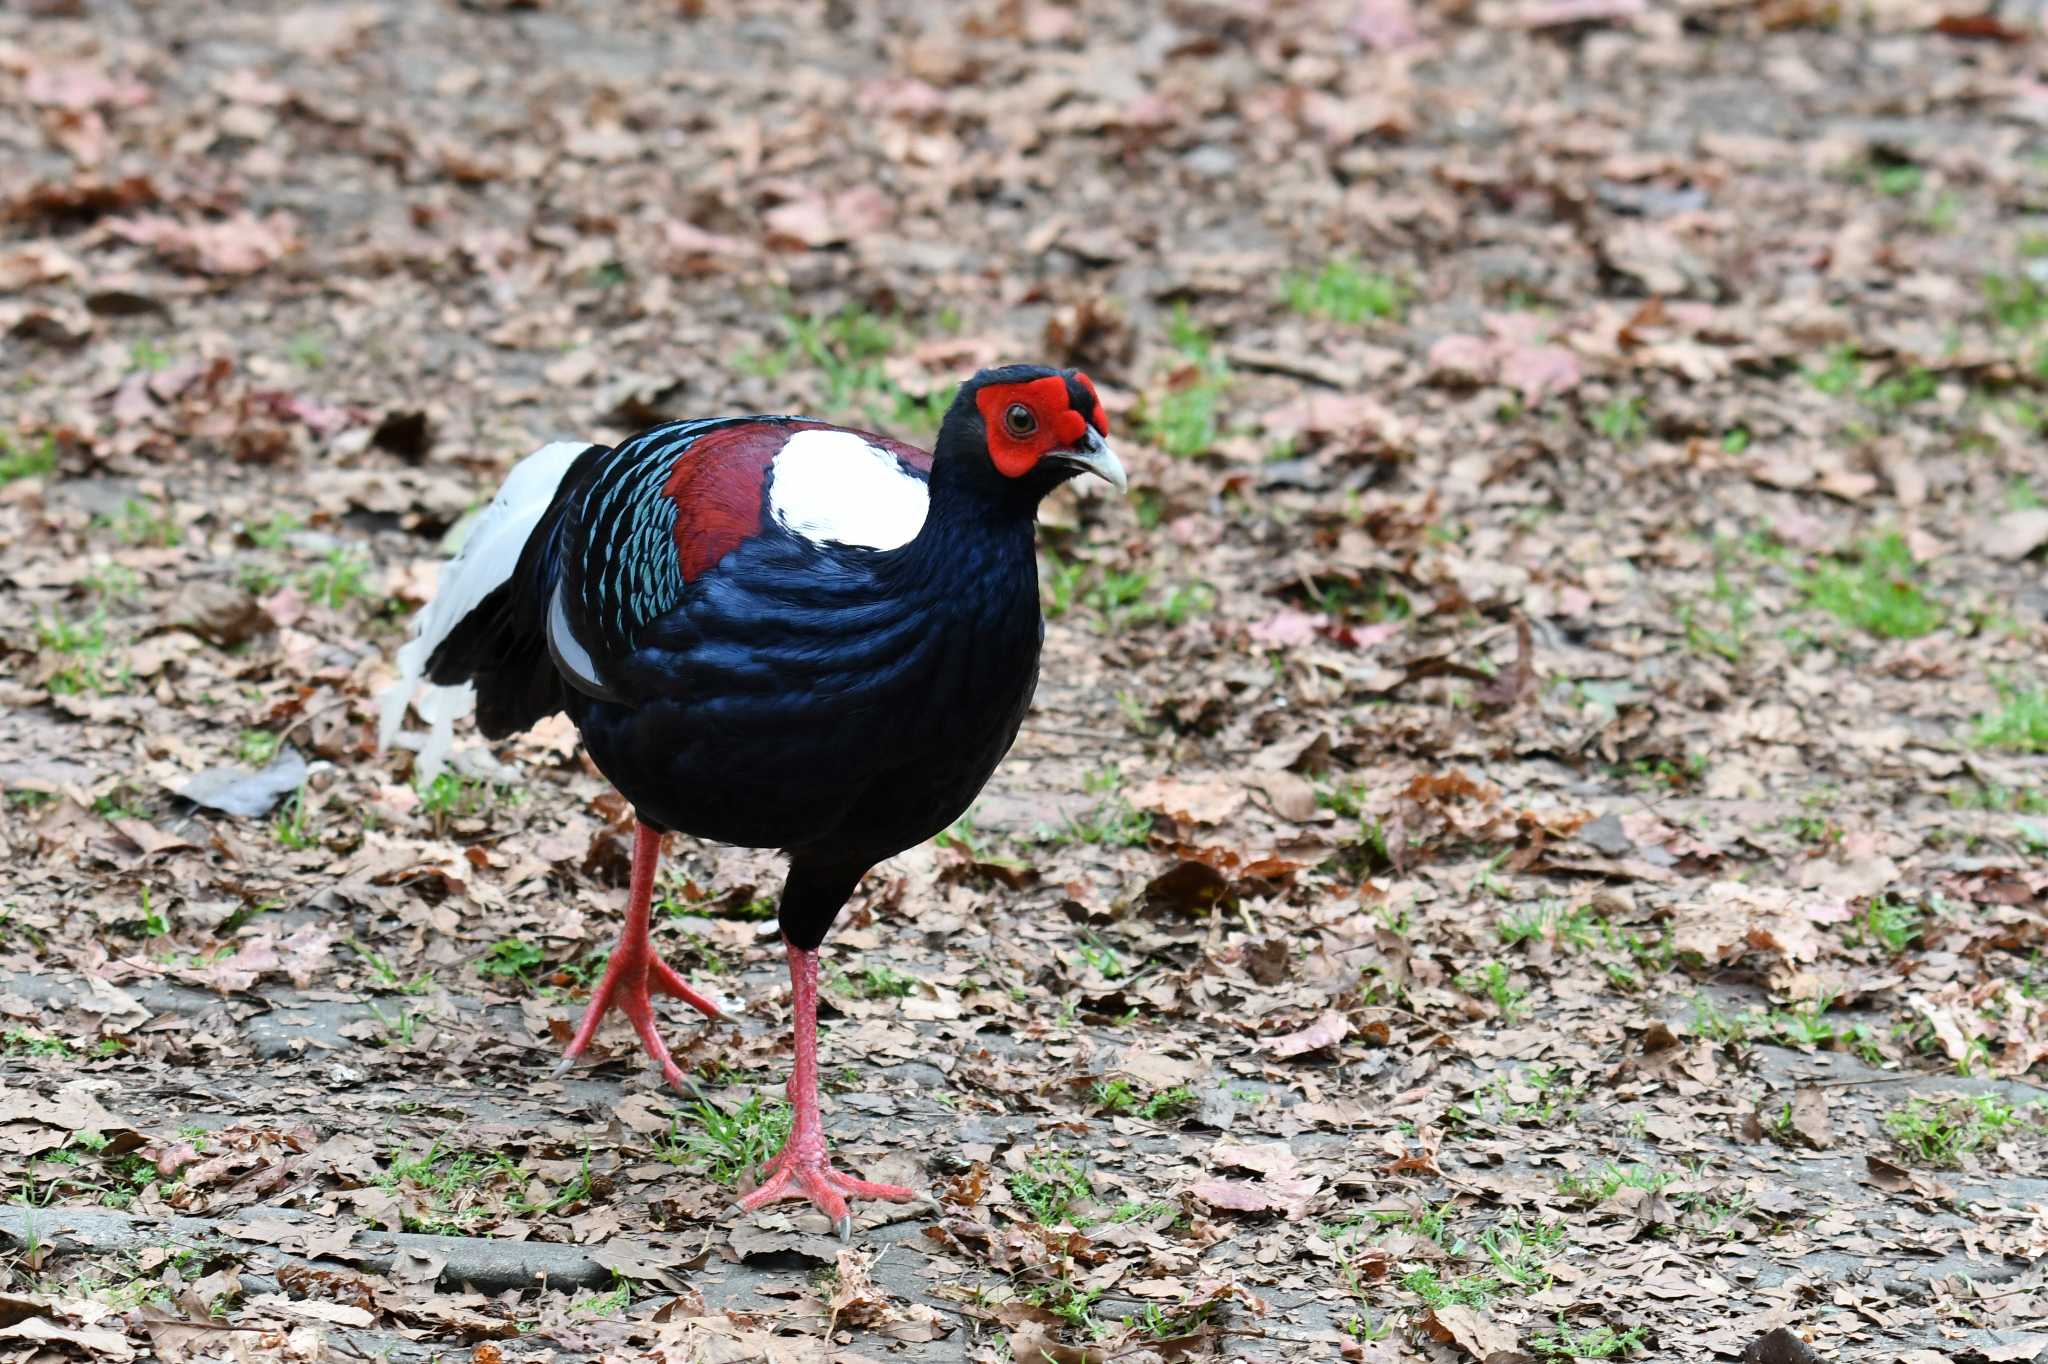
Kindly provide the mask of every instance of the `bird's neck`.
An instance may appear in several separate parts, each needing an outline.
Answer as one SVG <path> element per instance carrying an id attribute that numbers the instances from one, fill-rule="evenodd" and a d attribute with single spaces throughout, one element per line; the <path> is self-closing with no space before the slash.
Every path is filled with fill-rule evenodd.
<path id="1" fill-rule="evenodd" d="M 941 601 L 999 593 L 1007 598 L 1023 596 L 1036 608 L 1037 588 L 1034 536 L 1036 499 L 1019 496 L 1017 491 L 948 476 L 947 464 L 942 459 L 933 472 L 927 517 L 919 535 L 901 550 L 905 583 Z"/>

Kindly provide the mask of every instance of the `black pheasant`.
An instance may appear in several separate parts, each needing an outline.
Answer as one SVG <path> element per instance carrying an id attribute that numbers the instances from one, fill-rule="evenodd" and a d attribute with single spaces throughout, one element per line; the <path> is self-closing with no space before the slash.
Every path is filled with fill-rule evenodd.
<path id="1" fill-rule="evenodd" d="M 1033 539 L 1035 507 L 1050 490 L 1080 472 L 1126 486 L 1093 384 L 1078 372 L 1012 365 L 978 373 L 959 390 L 930 455 L 884 437 L 797 417 L 750 416 L 665 423 L 612 448 L 578 442 L 550 444 L 518 464 L 447 570 L 399 656 L 401 679 L 383 698 L 383 738 L 392 739 L 409 701 L 430 724 L 418 764 L 431 771 L 447 752 L 451 722 L 473 704 L 483 734 L 502 738 L 560 710 L 572 717 L 593 760 L 639 816 L 626 925 L 563 1063 L 583 1052 L 609 1009 L 623 1010 L 672 1085 L 685 1083 L 655 1026 L 650 995 L 665 992 L 716 1018 L 719 1011 L 662 961 L 649 942 L 649 906 L 663 831 L 788 851 L 791 865 L 778 910 L 794 993 L 793 1126 L 785 1147 L 741 1207 L 804 1196 L 848 1230 L 847 1196 L 910 1200 L 911 1190 L 854 1179 L 831 1166 L 817 1105 L 817 950 L 836 915 L 870 866 L 941 831 L 966 810 L 1015 738 L 1034 689 L 1042 635 Z"/>

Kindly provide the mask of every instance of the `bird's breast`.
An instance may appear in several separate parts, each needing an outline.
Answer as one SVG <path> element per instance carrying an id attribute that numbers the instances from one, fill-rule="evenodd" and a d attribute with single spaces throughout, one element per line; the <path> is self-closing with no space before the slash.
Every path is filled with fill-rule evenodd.
<path id="1" fill-rule="evenodd" d="M 655 624 L 624 670 L 634 700 L 628 705 L 591 699 L 576 716 L 594 761 L 644 815 L 670 828 L 733 843 L 787 847 L 829 845 L 853 857 L 884 858 L 943 829 L 970 803 L 1010 745 L 1031 702 L 1042 636 L 1034 572 L 965 575 L 942 586 L 869 572 L 871 559 L 850 553 L 840 574 L 760 553 L 761 564 L 746 563 L 744 550 L 736 572 L 712 574 L 672 615 Z"/>

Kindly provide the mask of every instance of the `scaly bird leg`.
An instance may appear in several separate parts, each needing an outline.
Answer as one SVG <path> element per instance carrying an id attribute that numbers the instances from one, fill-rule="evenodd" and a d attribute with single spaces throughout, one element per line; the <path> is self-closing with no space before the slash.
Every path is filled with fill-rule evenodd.
<path id="1" fill-rule="evenodd" d="M 606 1013 L 615 1008 L 625 1014 L 668 1083 L 685 1092 L 692 1088 L 656 1029 L 650 993 L 661 992 L 680 999 L 716 1022 L 726 1019 L 718 1004 L 692 990 L 656 953 L 650 939 L 651 897 L 661 846 L 662 834 L 643 822 L 637 823 L 627 915 L 620 937 L 577 1030 L 554 1074 L 564 1075 L 595 1036 Z"/>
<path id="2" fill-rule="evenodd" d="M 818 1098 L 817 1051 L 817 952 L 786 946 L 793 992 L 794 1064 L 787 1091 L 794 1108 L 793 1126 L 781 1150 L 764 1171 L 764 1181 L 739 1201 L 738 1210 L 749 1213 L 780 1199 L 805 1198 L 833 1221 L 843 1241 L 850 1239 L 852 1220 L 847 1198 L 863 1198 L 902 1202 L 915 1201 L 924 1196 L 909 1188 L 860 1180 L 839 1172 L 832 1164 L 824 1136 Z"/>

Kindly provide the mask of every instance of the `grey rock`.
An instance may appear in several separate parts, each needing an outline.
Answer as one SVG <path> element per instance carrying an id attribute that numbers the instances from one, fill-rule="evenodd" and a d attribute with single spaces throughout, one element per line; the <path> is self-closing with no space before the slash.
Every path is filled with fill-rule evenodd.
<path id="1" fill-rule="evenodd" d="M 282 748 L 270 765 L 258 773 L 239 766 L 222 766 L 203 771 L 174 792 L 179 798 L 201 807 L 244 818 L 257 818 L 269 814 L 279 802 L 302 785 L 309 769 L 305 759 L 290 747 Z"/>

